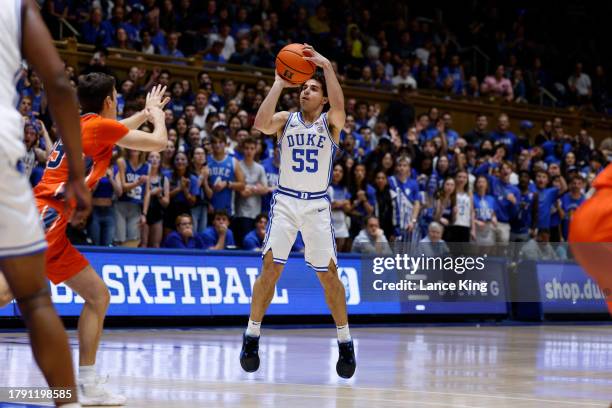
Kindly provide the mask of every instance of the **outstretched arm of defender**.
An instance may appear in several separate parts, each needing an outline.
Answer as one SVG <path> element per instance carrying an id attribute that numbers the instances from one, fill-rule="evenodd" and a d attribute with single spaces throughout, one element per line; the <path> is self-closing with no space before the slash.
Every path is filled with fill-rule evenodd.
<path id="1" fill-rule="evenodd" d="M 254 122 L 254 127 L 263 133 L 269 135 L 274 135 L 284 127 L 289 116 L 289 112 L 283 111 L 275 113 L 276 107 L 281 94 L 284 88 L 297 86 L 298 85 L 293 85 L 282 79 L 276 72 L 275 77 L 275 81 L 260 107 L 256 115 Z"/>
<path id="2" fill-rule="evenodd" d="M 339 140 L 340 131 L 344 126 L 346 116 L 344 104 L 344 95 L 340 84 L 330 61 L 319 53 L 310 45 L 304 43 L 304 59 L 313 63 L 323 69 L 325 79 L 327 86 L 327 91 L 330 107 L 328 114 L 329 124 L 336 142 Z"/>
<path id="3" fill-rule="evenodd" d="M 154 124 L 154 131 L 150 133 L 139 130 L 131 130 L 116 143 L 121 147 L 128 148 L 133 150 L 146 151 L 161 151 L 165 149 L 167 145 L 167 130 L 165 124 L 165 114 L 160 108 L 154 108 L 149 111 L 150 115 L 149 120 Z"/>

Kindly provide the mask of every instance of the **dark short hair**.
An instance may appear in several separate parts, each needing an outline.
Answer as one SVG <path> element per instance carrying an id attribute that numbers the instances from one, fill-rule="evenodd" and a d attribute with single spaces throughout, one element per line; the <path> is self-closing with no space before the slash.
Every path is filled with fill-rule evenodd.
<path id="1" fill-rule="evenodd" d="M 323 73 L 321 70 L 317 70 L 311 79 L 313 79 L 320 83 L 321 85 L 323 96 L 326 97 L 328 96 L 327 91 L 326 81 Z"/>
<path id="2" fill-rule="evenodd" d="M 192 217 L 190 214 L 184 213 L 182 213 L 178 215 L 175 220 L 175 225 L 178 229 L 179 223 L 180 225 L 180 220 L 183 218 L 189 218 L 190 221 L 192 221 Z"/>
<path id="3" fill-rule="evenodd" d="M 213 217 L 213 221 L 218 217 L 226 217 L 229 221 L 230 217 L 228 211 L 224 209 L 218 209 L 214 211 Z"/>
<path id="4" fill-rule="evenodd" d="M 377 219 L 375 220 L 379 221 L 378 217 L 374 215 L 370 215 L 366 216 L 363 222 L 363 228 L 367 227 L 368 224 L 371 219 Z"/>
<path id="5" fill-rule="evenodd" d="M 81 107 L 82 113 L 99 113 L 103 110 L 105 97 L 112 97 L 115 86 L 115 79 L 113 76 L 98 72 L 94 72 L 86 75 L 81 75 L 78 79 L 78 84 L 77 93 L 79 102 Z"/>
<path id="6" fill-rule="evenodd" d="M 216 140 L 222 141 L 227 144 L 227 136 L 224 129 L 222 129 L 218 128 L 214 130 L 211 136 L 210 134 L 211 143 L 215 141 Z"/>
<path id="7" fill-rule="evenodd" d="M 242 142 L 242 146 L 244 146 L 248 144 L 251 144 L 257 146 L 257 141 L 254 137 L 248 136 L 249 137 L 245 137 Z M 249 130 L 244 128 L 242 129 L 239 130 Z"/>
<path id="8" fill-rule="evenodd" d="M 268 215 L 264 213 L 261 213 L 257 215 L 254 222 L 255 222 L 255 224 L 259 223 L 262 219 L 266 219 L 266 223 L 267 221 L 268 223 L 269 219 Z"/>

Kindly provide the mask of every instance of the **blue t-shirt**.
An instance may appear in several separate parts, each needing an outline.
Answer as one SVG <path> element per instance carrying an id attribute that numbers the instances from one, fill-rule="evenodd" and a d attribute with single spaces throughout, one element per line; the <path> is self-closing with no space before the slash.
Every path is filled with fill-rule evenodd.
<path id="1" fill-rule="evenodd" d="M 200 193 L 201 188 L 198 184 L 198 177 L 192 174 L 187 174 L 186 177 L 188 177 L 190 181 L 189 193 L 197 197 Z M 179 185 L 180 179 L 175 181 L 172 177 L 172 172 L 162 170 L 162 175 L 168 177 L 170 184 L 170 190 L 175 189 Z M 176 203 L 183 203 L 187 202 L 187 199 L 182 191 L 180 191 L 170 200 Z"/>
<path id="2" fill-rule="evenodd" d="M 366 198 L 370 205 L 375 206 L 376 204 L 376 192 L 374 188 L 369 184 L 368 185 L 367 183 L 365 193 L 366 191 Z M 368 214 L 363 203 L 359 203 L 359 205 L 354 209 L 359 213 L 364 216 Z M 354 200 L 357 197 L 353 197 Z"/>
<path id="3" fill-rule="evenodd" d="M 261 250 L 263 246 L 263 239 L 260 239 L 258 235 L 256 230 L 255 229 L 251 231 L 244 237 L 243 242 L 243 249 L 248 250 Z"/>
<path id="4" fill-rule="evenodd" d="M 204 250 L 211 247 L 216 245 L 219 238 L 214 226 L 210 226 L 203 231 L 199 236 L 202 241 Z M 226 233 L 225 244 L 225 249 L 229 246 L 235 246 L 235 240 L 234 242 L 233 232 L 229 228 Z"/>
<path id="5" fill-rule="evenodd" d="M 388 178 L 390 189 L 395 192 L 394 221 L 394 226 L 401 231 L 405 230 L 413 217 L 412 211 L 415 203 L 420 200 L 419 193 L 419 188 L 416 180 L 409 178 L 404 182 L 401 182 L 395 175 Z"/>
<path id="6" fill-rule="evenodd" d="M 504 132 L 497 131 L 493 131 L 491 134 L 493 141 L 501 143 L 507 146 L 507 157 L 511 161 L 515 154 L 518 154 L 519 145 L 517 136 L 512 132 L 508 131 Z"/>
<path id="7" fill-rule="evenodd" d="M 499 222 L 505 223 L 509 223 L 516 215 L 518 203 L 521 195 L 519 189 L 515 186 L 509 183 L 505 183 L 495 176 L 489 176 L 490 192 L 496 199 L 498 204 L 496 214 Z M 516 200 L 516 204 L 514 204 L 506 198 L 508 194 L 513 194 Z"/>
<path id="8" fill-rule="evenodd" d="M 579 198 L 577 199 L 572 198 L 570 193 L 566 192 L 561 198 L 561 205 L 564 211 L 564 217 L 562 221 L 562 229 L 563 237 L 567 242 L 569 231 L 569 225 L 575 211 L 586 199 L 585 195 L 581 194 Z"/>
<path id="9" fill-rule="evenodd" d="M 202 249 L 204 248 L 202 240 L 199 236 L 191 237 L 186 244 L 180 234 L 176 231 L 172 231 L 164 240 L 161 247 L 168 248 L 196 249 Z"/>
<path id="10" fill-rule="evenodd" d="M 538 221 L 537 225 L 538 229 L 549 229 L 551 225 L 551 210 L 557 199 L 559 193 L 559 189 L 555 187 L 549 187 L 551 188 L 537 189 L 539 194 L 538 217 Z"/>
<path id="11" fill-rule="evenodd" d="M 476 194 L 473 195 L 474 201 L 475 219 L 482 221 L 491 221 L 493 218 L 493 214 L 497 213 L 497 207 L 498 207 L 496 199 L 492 196 L 487 194 L 481 197 Z"/>
<path id="12" fill-rule="evenodd" d="M 224 159 L 220 161 L 215 160 L 213 156 L 209 155 L 207 160 L 209 168 L 209 186 L 213 189 L 214 184 L 220 181 L 230 182 L 235 181 L 235 173 L 234 160 L 231 155 L 226 155 Z M 234 200 L 234 191 L 228 188 L 226 188 L 218 192 L 214 192 L 211 199 L 211 203 L 216 210 L 222 209 L 227 210 L 230 215 L 234 214 L 233 208 Z"/>
<path id="13" fill-rule="evenodd" d="M 518 211 L 515 218 L 511 222 L 511 232 L 518 234 L 527 234 L 532 225 L 533 220 L 532 217 L 533 208 L 535 204 L 535 195 L 533 191 L 528 191 L 525 193 L 520 192 L 520 199 L 518 203 Z"/>
<path id="14" fill-rule="evenodd" d="M 146 176 L 149 172 L 149 163 L 144 163 L 137 168 L 133 168 L 129 161 L 126 160 L 125 178 L 127 183 L 132 183 L 138 180 L 142 176 Z M 119 201 L 124 201 L 138 204 L 142 204 L 144 199 L 145 184 L 141 184 L 124 193 L 119 199 Z"/>

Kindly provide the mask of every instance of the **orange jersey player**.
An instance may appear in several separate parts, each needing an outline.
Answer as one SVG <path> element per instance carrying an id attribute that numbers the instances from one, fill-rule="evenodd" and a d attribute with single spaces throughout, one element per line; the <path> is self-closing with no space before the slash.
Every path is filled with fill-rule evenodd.
<path id="1" fill-rule="evenodd" d="M 592 187 L 596 189 L 595 194 L 578 208 L 572 218 L 569 231 L 569 240 L 573 254 L 580 264 L 585 268 L 586 272 L 594 278 L 605 297 L 610 314 L 612 314 L 612 271 L 609 267 L 612 263 L 612 163 L 594 179 Z"/>
<path id="2" fill-rule="evenodd" d="M 124 396 L 112 393 L 105 388 L 96 373 L 96 355 L 103 329 L 103 323 L 110 300 L 108 288 L 86 259 L 68 240 L 65 230 L 73 215 L 72 202 L 65 197 L 65 188 L 68 182 L 68 168 L 64 147 L 61 142 L 55 145 L 50 156 L 42 179 L 34 191 L 36 202 L 45 231 L 48 248 L 46 255 L 47 276 L 55 284 L 64 283 L 85 300 L 78 325 L 79 337 L 79 371 L 77 381 L 80 402 L 83 406 L 94 405 L 123 405 L 127 401 Z M 81 118 L 81 136 L 85 166 L 85 183 L 89 189 L 93 189 L 108 167 L 114 145 L 141 151 L 160 151 L 166 148 L 167 138 L 163 108 L 170 98 L 164 98 L 165 87 L 157 86 L 147 95 L 146 106 L 144 110 L 120 122 L 116 120 L 117 108 L 117 95 L 114 77 L 100 73 L 91 73 L 79 78 L 77 93 L 83 114 Z M 137 130 L 147 119 L 153 123 L 155 130 L 151 133 Z"/>

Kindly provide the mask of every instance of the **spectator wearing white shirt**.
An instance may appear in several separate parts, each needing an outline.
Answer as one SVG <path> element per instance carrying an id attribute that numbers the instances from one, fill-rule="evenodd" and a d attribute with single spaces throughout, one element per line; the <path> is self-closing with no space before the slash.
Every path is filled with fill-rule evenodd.
<path id="1" fill-rule="evenodd" d="M 582 63 L 577 63 L 575 67 L 575 73 L 568 78 L 568 83 L 571 94 L 575 97 L 575 101 L 580 104 L 589 103 L 592 94 L 591 81 L 590 77 L 582 71 L 583 67 Z"/>
<path id="2" fill-rule="evenodd" d="M 207 93 L 201 91 L 196 94 L 195 107 L 196 112 L 193 120 L 193 124 L 199 128 L 204 129 L 206 125 L 206 120 L 208 115 L 213 112 L 217 112 L 217 110 L 214 106 L 209 103 L 209 98 Z"/>
<path id="3" fill-rule="evenodd" d="M 417 82 L 412 76 L 410 72 L 410 66 L 407 64 L 403 64 L 400 69 L 397 75 L 392 78 L 392 83 L 393 87 L 398 88 L 403 85 L 410 87 L 413 89 L 417 89 Z"/>

